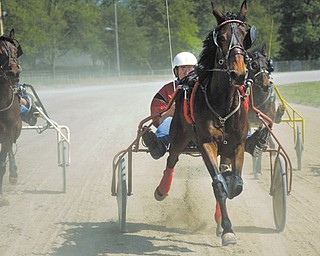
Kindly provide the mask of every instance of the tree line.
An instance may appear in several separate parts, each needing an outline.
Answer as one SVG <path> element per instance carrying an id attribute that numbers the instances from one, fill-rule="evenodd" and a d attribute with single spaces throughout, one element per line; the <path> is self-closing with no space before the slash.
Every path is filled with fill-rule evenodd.
<path id="1" fill-rule="evenodd" d="M 210 0 L 40 0 L 2 0 L 2 7 L 4 28 L 6 34 L 11 28 L 15 28 L 17 38 L 24 50 L 22 64 L 25 69 L 50 69 L 54 71 L 57 66 L 56 62 L 60 57 L 68 54 L 89 56 L 84 66 L 89 65 L 94 66 L 98 64 L 116 70 L 117 52 L 120 61 L 122 70 L 154 70 L 169 69 L 171 61 L 168 27 L 169 21 L 172 56 L 181 51 L 191 51 L 197 56 L 202 48 L 202 41 L 211 30 L 216 26 L 216 21 L 212 14 Z M 252 48 L 260 48 L 265 44 L 268 50 L 268 55 L 276 60 L 301 60 L 318 59 L 320 52 L 320 1 L 316 0 L 271 0 L 267 1 L 257 0 L 247 0 L 248 9 L 247 24 L 257 26 L 257 40 Z M 238 12 L 243 0 L 211 0 L 223 12 Z"/>

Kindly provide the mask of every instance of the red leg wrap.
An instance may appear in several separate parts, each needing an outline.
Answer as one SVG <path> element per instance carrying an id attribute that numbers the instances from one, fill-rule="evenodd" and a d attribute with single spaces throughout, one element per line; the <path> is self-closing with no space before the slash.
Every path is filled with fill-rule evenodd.
<path id="1" fill-rule="evenodd" d="M 163 176 L 160 183 L 158 188 L 160 193 L 163 195 L 165 195 L 169 192 L 172 181 L 173 176 L 174 168 L 168 168 L 168 167 L 164 170 L 163 175 Z"/>
<path id="2" fill-rule="evenodd" d="M 221 219 L 221 212 L 220 205 L 218 201 L 216 201 L 216 208 L 214 216 L 216 223 L 218 223 L 218 220 Z"/>
<path id="3" fill-rule="evenodd" d="M 218 223 L 219 218 L 221 221 L 222 216 L 219 202 L 217 200 L 216 203 L 216 208 L 214 216 L 216 223 Z M 228 214 L 228 209 L 227 211 L 227 216 Z"/>

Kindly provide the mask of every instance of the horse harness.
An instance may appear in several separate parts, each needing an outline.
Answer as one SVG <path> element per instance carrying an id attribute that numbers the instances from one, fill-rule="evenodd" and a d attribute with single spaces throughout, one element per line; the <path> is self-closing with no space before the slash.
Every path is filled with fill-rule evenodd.
<path id="1" fill-rule="evenodd" d="M 223 117 L 216 111 L 210 103 L 208 98 L 207 91 L 207 85 L 199 84 L 198 78 L 193 84 L 183 84 L 178 88 L 184 90 L 184 97 L 183 110 L 184 116 L 186 121 L 193 126 L 193 130 L 196 131 L 193 105 L 195 95 L 200 86 L 201 91 L 203 92 L 206 104 L 211 113 L 212 113 L 219 122 L 218 128 L 224 129 L 226 121 L 236 113 L 237 113 L 241 106 L 242 102 L 246 100 L 253 82 L 251 79 L 246 79 L 245 84 L 237 89 L 238 103 L 235 108 Z M 236 24 L 245 24 L 244 22 L 236 19 L 231 19 L 223 22 L 216 27 L 213 32 L 213 40 L 219 51 L 222 52 L 222 50 L 217 41 L 218 31 L 221 27 L 229 23 L 231 27 L 231 37 L 227 52 L 225 56 L 217 61 L 220 68 L 207 69 L 204 71 L 215 72 L 223 72 L 228 74 L 230 79 L 230 70 L 227 64 L 229 57 L 233 55 L 243 55 L 246 61 L 250 60 L 244 46 L 240 42 L 235 32 Z M 255 38 L 255 28 L 254 26 L 249 29 L 250 42 L 249 49 Z M 223 140 L 223 144 L 227 144 L 227 141 Z M 223 65 L 227 65 L 226 68 L 222 68 Z"/>
<path id="2" fill-rule="evenodd" d="M 183 112 L 184 114 L 185 120 L 190 124 L 195 125 L 194 110 L 194 98 L 196 93 L 199 88 L 199 86 L 205 97 L 206 104 L 209 109 L 213 114 L 219 121 L 220 124 L 219 127 L 223 127 L 225 126 L 225 122 L 239 110 L 241 106 L 241 103 L 246 99 L 248 90 L 244 89 L 243 90 L 244 86 L 240 89 L 241 88 L 237 89 L 238 101 L 237 107 L 233 109 L 233 110 L 223 117 L 216 111 L 214 109 L 210 103 L 208 99 L 207 91 L 207 87 L 201 84 L 200 85 L 198 80 L 193 84 L 183 84 L 178 87 L 178 89 L 183 90 L 184 94 Z"/>

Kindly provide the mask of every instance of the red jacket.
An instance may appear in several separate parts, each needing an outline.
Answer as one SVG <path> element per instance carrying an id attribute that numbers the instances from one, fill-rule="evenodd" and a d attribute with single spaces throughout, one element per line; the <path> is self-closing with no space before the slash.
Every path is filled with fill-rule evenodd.
<path id="1" fill-rule="evenodd" d="M 151 115 L 153 115 L 165 109 L 172 98 L 173 95 L 175 91 L 175 82 L 170 82 L 162 87 L 154 97 L 153 97 L 150 108 L 151 112 Z M 160 125 L 159 121 L 160 117 L 156 118 L 154 118 L 153 121 L 154 126 L 157 127 Z"/>

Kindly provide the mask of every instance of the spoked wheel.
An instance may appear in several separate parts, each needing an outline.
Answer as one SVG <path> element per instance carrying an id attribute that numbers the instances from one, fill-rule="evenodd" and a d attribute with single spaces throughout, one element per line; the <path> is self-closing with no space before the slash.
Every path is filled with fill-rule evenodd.
<path id="1" fill-rule="evenodd" d="M 300 170 L 301 170 L 302 166 L 302 155 L 303 147 L 302 134 L 299 126 L 297 126 L 296 135 L 296 142 L 295 147 L 297 159 L 297 169 Z"/>
<path id="2" fill-rule="evenodd" d="M 261 175 L 261 171 L 262 167 L 261 168 L 262 157 L 262 153 L 260 156 L 256 157 L 252 156 L 253 165 L 253 169 L 254 179 L 255 179 L 259 180 Z"/>
<path id="3" fill-rule="evenodd" d="M 126 172 L 125 167 L 125 159 L 121 158 L 119 162 L 118 169 L 118 173 L 117 192 L 117 200 L 118 210 L 119 228 L 121 232 L 125 232 L 126 216 L 127 196 Z"/>
<path id="4" fill-rule="evenodd" d="M 278 232 L 282 232 L 284 230 L 286 219 L 286 211 L 287 183 L 286 178 L 285 163 L 284 159 L 282 155 L 279 155 L 279 156 L 276 160 L 274 167 L 275 167 L 273 176 L 272 181 L 271 193 L 273 201 L 273 212 L 276 229 Z"/>
<path id="5" fill-rule="evenodd" d="M 59 149 L 59 166 L 62 167 L 62 171 L 63 185 L 63 193 L 66 193 L 66 182 L 67 176 L 66 178 L 67 173 L 66 171 L 68 163 L 68 157 L 69 148 L 68 150 L 69 144 L 64 141 L 60 141 L 58 145 Z"/>

